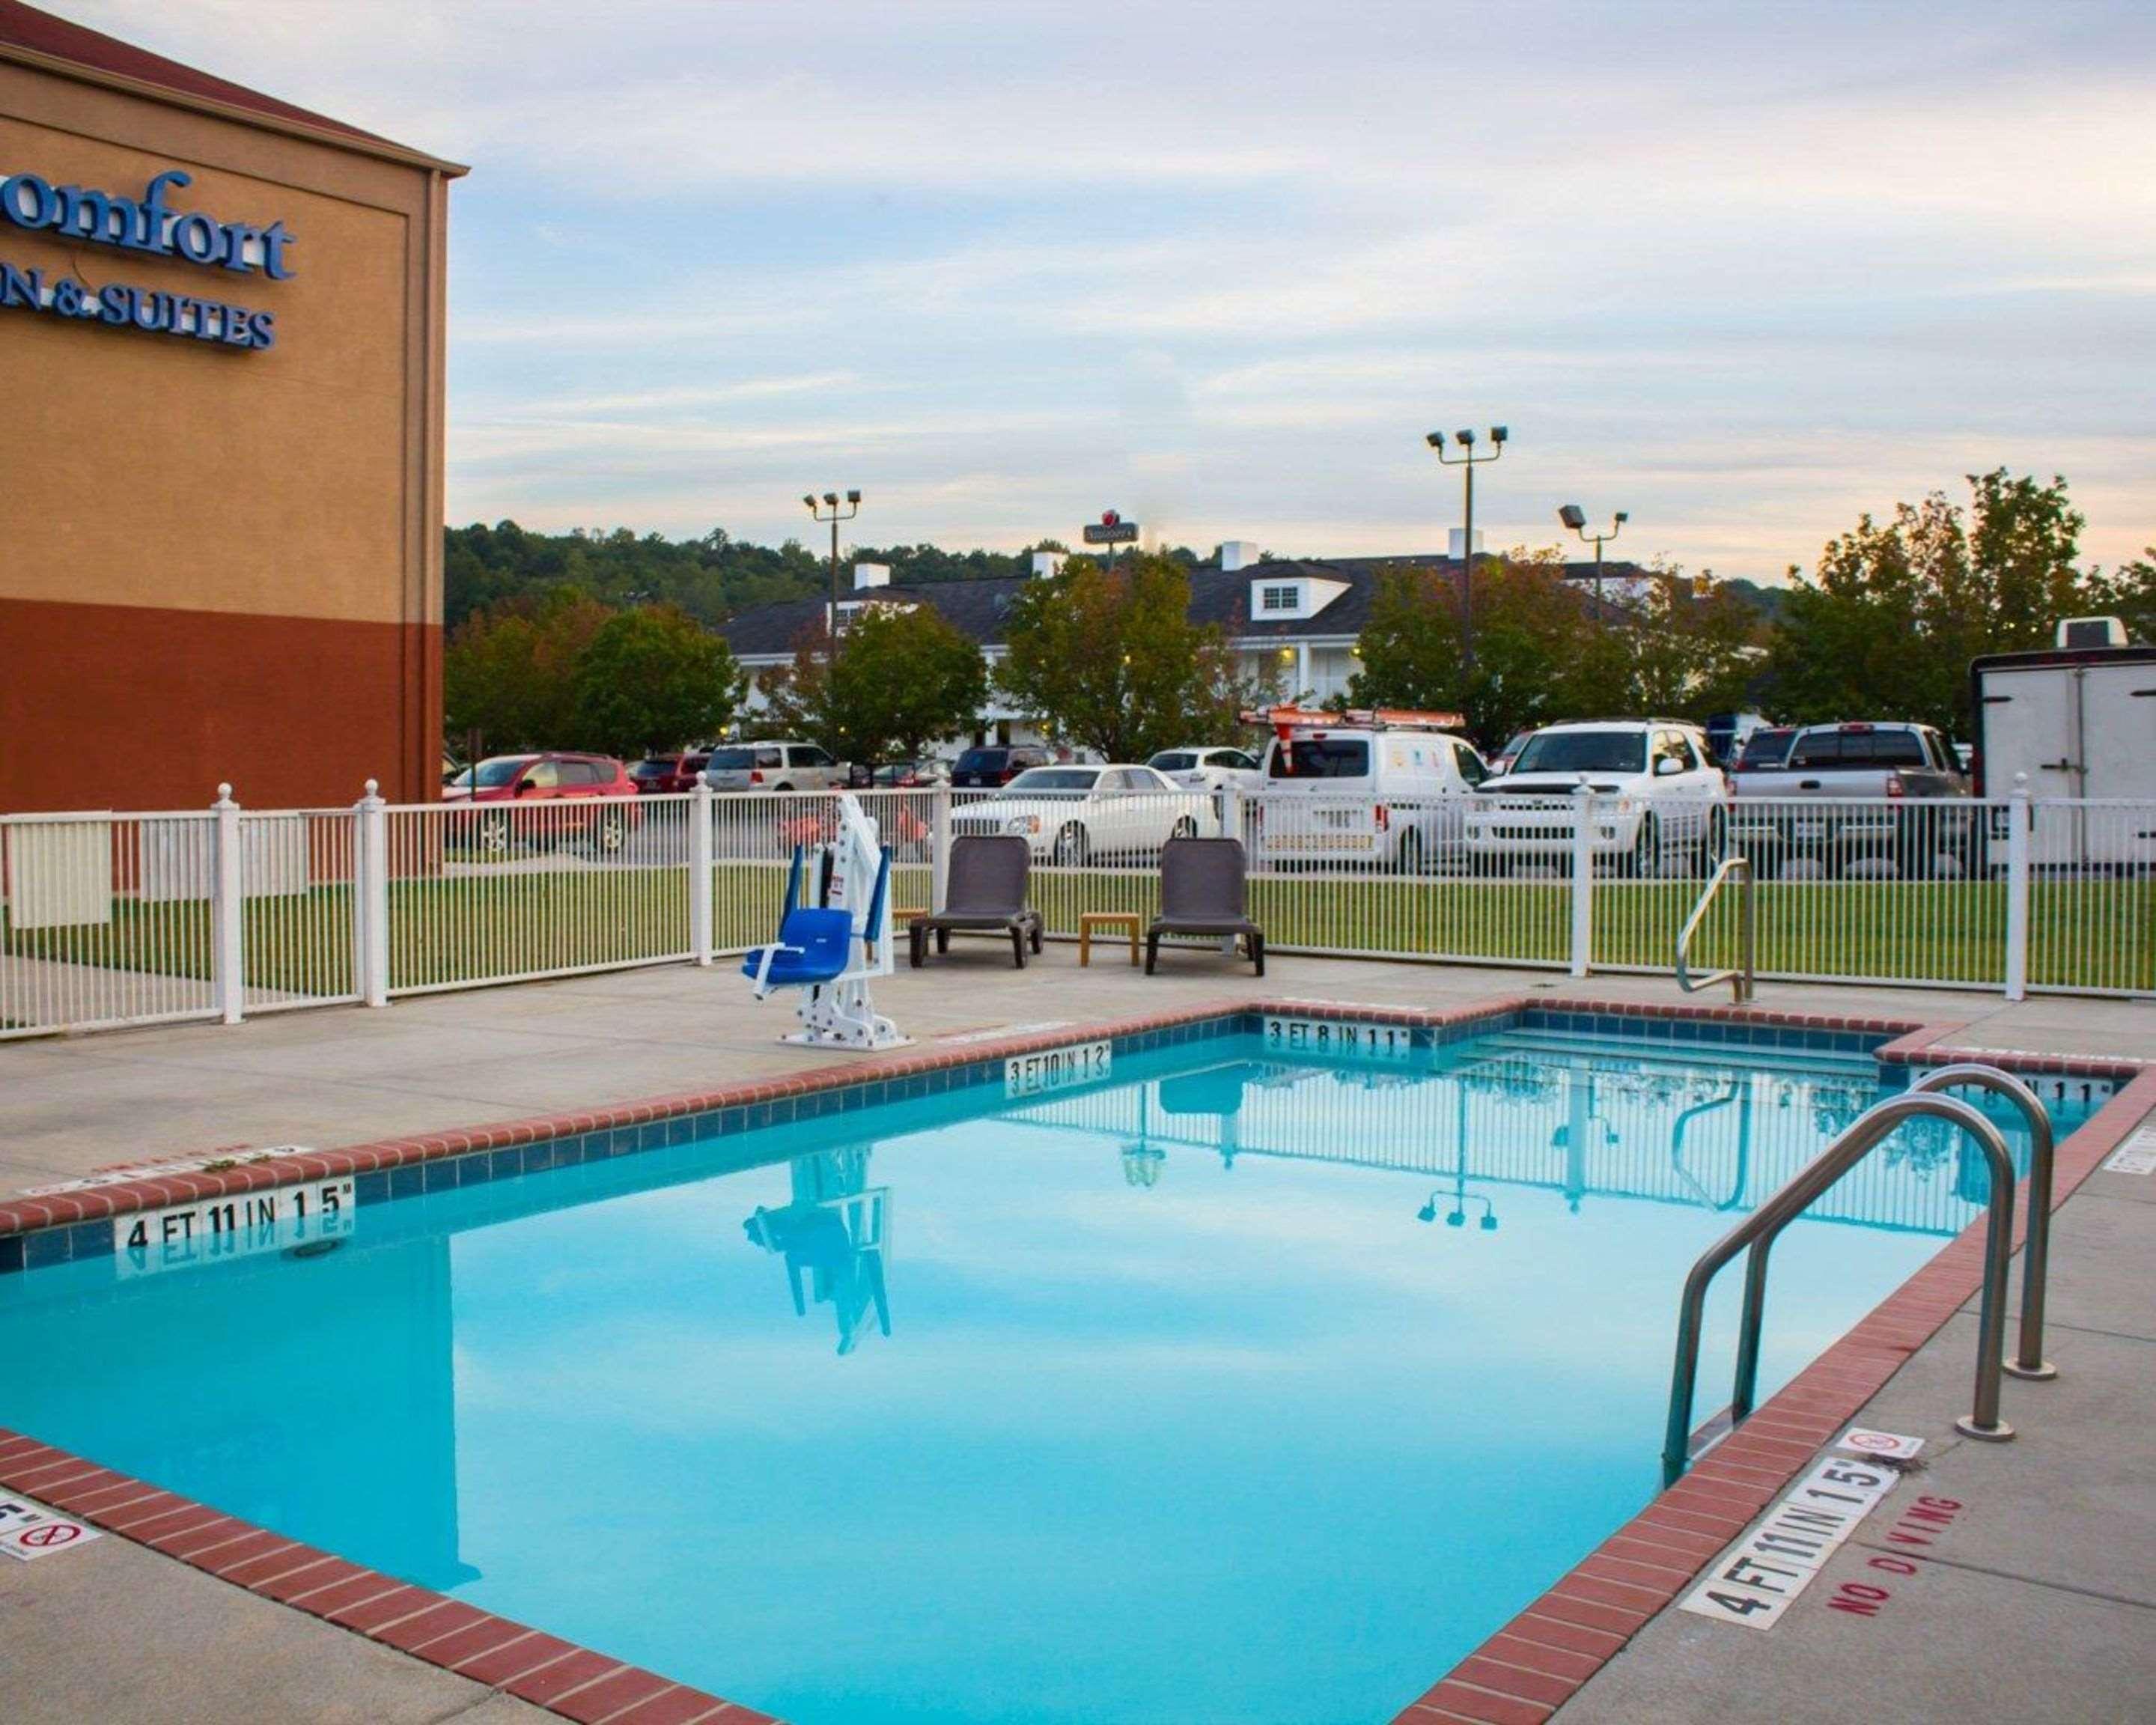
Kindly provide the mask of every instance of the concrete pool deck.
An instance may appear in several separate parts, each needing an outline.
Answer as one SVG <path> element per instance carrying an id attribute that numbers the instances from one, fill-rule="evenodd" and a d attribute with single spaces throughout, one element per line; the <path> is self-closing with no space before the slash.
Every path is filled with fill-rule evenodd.
<path id="1" fill-rule="evenodd" d="M 2028 1697 L 2015 1675 L 2029 1667 L 2046 1674 L 2042 1709 L 1996 1707 L 1998 1717 L 2126 1718 L 2156 1713 L 2156 1660 L 2138 1651 L 2156 1625 L 2155 1435 L 2155 1326 L 2156 1179 L 2097 1173 L 2068 1202 L 2056 1234 L 2051 1353 L 2065 1374 L 2052 1385 L 2008 1384 L 2007 1412 L 2024 1436 L 2003 1447 L 1962 1443 L 1950 1428 L 1967 1391 L 1969 1318 L 1959 1317 L 1914 1352 L 1860 1416 L 1861 1424 L 1927 1436 L 1930 1474 L 1898 1491 L 1772 1633 L 1662 1613 L 1570 1702 L 1568 1719 L 1942 1717 L 1969 1710 L 1969 1695 Z M 677 967 L 403 1001 L 387 1011 L 339 1010 L 0 1046 L 0 1196 L 109 1165 L 244 1145 L 338 1145 L 801 1071 L 833 1057 L 777 1045 L 790 1011 L 752 1003 L 732 972 Z M 0 1648 L 11 1670 L 10 1717 L 25 1720 L 274 1718 L 506 1721 L 548 1717 L 519 1701 L 223 1583 L 125 1539 L 109 1538 L 57 1563 L 0 1565 Z M 963 943 L 951 959 L 879 984 L 879 1004 L 919 1039 L 1285 997 L 1429 1009 L 1517 995 L 1676 1003 L 1667 979 L 1281 958 L 1263 983 L 1209 956 L 1176 955 L 1147 980 L 1107 949 L 1081 971 L 1065 945 L 1019 973 L 988 944 Z M 1956 1046 L 2143 1058 L 2156 1055 L 2156 1004 L 1767 984 L 1763 1009 L 1926 1022 Z M 1970 1506 L 1875 1618 L 1830 1612 L 1825 1601 L 1920 1490 Z M 1491 1688 L 1466 1682 L 1433 1699 L 1423 1717 L 1532 1723 L 1564 1697 L 1500 1673 Z M 2082 1562 L 2101 1548 L 2102 1575 Z"/>

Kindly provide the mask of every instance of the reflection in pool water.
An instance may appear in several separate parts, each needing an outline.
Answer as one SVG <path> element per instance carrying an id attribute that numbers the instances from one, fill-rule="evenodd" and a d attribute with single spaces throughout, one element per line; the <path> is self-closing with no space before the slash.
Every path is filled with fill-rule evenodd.
<path id="1" fill-rule="evenodd" d="M 243 1516 L 807 1725 L 923 1721 L 1369 1721 L 1388 1717 L 1652 1493 L 1677 1286 L 1692 1257 L 1876 1096 L 1871 1065 L 1758 1052 L 1732 1065 L 1708 1055 L 1503 1034 L 1380 1066 L 1283 1062 L 1229 1037 L 1118 1062 L 1111 1082 L 1012 1107 L 980 1090 L 366 1208 L 339 1251 L 120 1280 L 109 1260 L 0 1278 L 0 1420 Z M 1982 1166 L 1924 1122 L 1843 1181 L 1777 1250 L 1764 1379 L 1781 1382 L 1976 1214 Z M 1704 1369 L 1727 1373 L 1727 1305 Z"/>

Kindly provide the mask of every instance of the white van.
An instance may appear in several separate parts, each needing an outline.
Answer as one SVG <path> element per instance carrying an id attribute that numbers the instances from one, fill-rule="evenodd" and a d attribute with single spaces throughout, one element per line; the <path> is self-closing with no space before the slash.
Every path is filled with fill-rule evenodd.
<path id="1" fill-rule="evenodd" d="M 1460 721 L 1455 715 L 1355 711 L 1342 714 L 1276 711 L 1266 718 L 1276 732 L 1262 757 L 1263 788 L 1254 800 L 1255 860 L 1260 868 L 1348 867 L 1415 873 L 1460 855 L 1464 808 L 1490 770 L 1472 744 L 1451 732 Z"/>

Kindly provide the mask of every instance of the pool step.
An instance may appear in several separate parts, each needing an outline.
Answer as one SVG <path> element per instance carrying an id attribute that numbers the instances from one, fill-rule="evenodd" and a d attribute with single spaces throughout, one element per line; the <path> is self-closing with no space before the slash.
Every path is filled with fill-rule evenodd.
<path id="1" fill-rule="evenodd" d="M 1552 1060 L 1614 1060 L 1635 1065 L 1696 1069 L 1702 1065 L 1733 1066 L 1794 1074 L 1845 1076 L 1869 1083 L 1876 1077 L 1876 1063 L 1870 1058 L 1840 1051 L 1791 1047 L 1753 1047 L 1721 1043 L 1638 1039 L 1543 1029 L 1508 1029 L 1460 1045 L 1463 1052 L 1482 1057 L 1531 1056 Z"/>

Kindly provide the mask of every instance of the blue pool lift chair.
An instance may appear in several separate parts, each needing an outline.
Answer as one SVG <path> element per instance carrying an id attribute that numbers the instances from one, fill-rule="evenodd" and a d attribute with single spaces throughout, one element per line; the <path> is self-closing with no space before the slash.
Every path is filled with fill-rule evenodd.
<path id="1" fill-rule="evenodd" d="M 853 914 L 844 908 L 805 906 L 799 905 L 804 861 L 803 848 L 797 845 L 793 853 L 778 936 L 774 943 L 750 949 L 743 957 L 742 973 L 752 980 L 756 999 L 764 999 L 773 988 L 810 986 L 833 982 L 846 973 L 851 961 L 855 926 Z"/>
<path id="2" fill-rule="evenodd" d="M 875 1012 L 868 991 L 870 978 L 891 972 L 890 850 L 853 798 L 840 798 L 840 834 L 833 844 L 809 851 L 797 845 L 790 864 L 777 938 L 744 954 L 741 969 L 759 1001 L 781 987 L 798 990 L 800 1029 L 783 1040 L 804 1045 L 870 1049 L 899 1045 L 906 1040 L 891 1021 Z M 804 893 L 803 865 L 813 857 L 816 886 Z M 825 903 L 803 904 L 803 897 L 812 895 Z"/>

